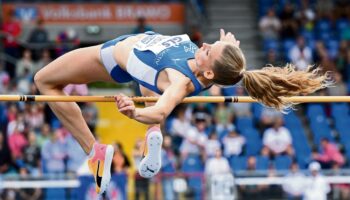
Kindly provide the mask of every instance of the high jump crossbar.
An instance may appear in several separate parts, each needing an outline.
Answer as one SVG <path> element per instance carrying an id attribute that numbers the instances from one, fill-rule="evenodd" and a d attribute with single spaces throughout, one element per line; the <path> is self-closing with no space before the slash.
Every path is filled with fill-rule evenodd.
<path id="1" fill-rule="evenodd" d="M 0 95 L 0 101 L 13 101 L 36 102 L 115 102 L 114 96 L 62 96 L 40 95 Z M 248 96 L 194 96 L 192 97 L 187 97 L 183 99 L 182 103 L 219 103 L 223 102 L 240 103 L 250 103 L 257 102 L 256 100 Z M 290 102 L 299 103 L 321 103 L 344 102 L 350 102 L 350 96 L 295 96 L 293 97 L 284 97 L 284 99 Z M 135 102 L 155 102 L 160 98 L 157 97 L 131 96 L 130 98 Z"/>

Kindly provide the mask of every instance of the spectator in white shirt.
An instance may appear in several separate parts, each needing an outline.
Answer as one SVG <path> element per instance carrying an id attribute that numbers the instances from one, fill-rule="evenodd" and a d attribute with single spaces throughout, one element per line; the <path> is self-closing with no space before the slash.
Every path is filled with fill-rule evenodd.
<path id="1" fill-rule="evenodd" d="M 309 169 L 311 173 L 311 176 L 307 179 L 305 189 L 304 196 L 303 200 L 327 200 L 327 195 L 330 191 L 330 186 L 326 179 L 320 174 L 321 167 L 319 163 L 317 162 L 313 162 L 309 165 Z"/>
<path id="2" fill-rule="evenodd" d="M 223 139 L 224 153 L 225 157 L 229 158 L 233 156 L 237 156 L 241 154 L 243 150 L 243 148 L 245 144 L 245 138 L 237 133 L 235 130 L 231 130 L 228 135 L 226 135 Z"/>
<path id="3" fill-rule="evenodd" d="M 288 200 L 299 200 L 301 199 L 304 192 L 306 178 L 304 174 L 299 171 L 298 163 L 294 162 L 291 164 L 290 171 L 285 177 L 284 182 L 282 186 L 283 190 L 286 194 L 288 198 Z"/>
<path id="4" fill-rule="evenodd" d="M 281 30 L 281 22 L 279 18 L 277 16 L 276 18 L 275 10 L 272 8 L 270 8 L 265 16 L 262 17 L 259 22 L 259 27 L 261 32 L 264 39 L 278 39 L 279 33 L 280 28 Z"/>
<path id="5" fill-rule="evenodd" d="M 206 156 L 209 157 L 214 157 L 216 155 L 216 151 L 219 149 L 221 149 L 221 145 L 219 141 L 216 133 L 214 132 L 209 135 L 209 139 L 206 141 L 205 146 Z"/>
<path id="6" fill-rule="evenodd" d="M 184 139 L 180 147 L 180 151 L 182 159 L 185 159 L 189 154 L 193 155 L 206 156 L 202 154 L 205 153 L 204 148 L 206 143 L 208 139 L 206 133 L 207 123 L 205 118 L 201 118 L 205 116 L 200 115 L 196 115 L 195 120 L 195 126 L 190 127 L 186 132 Z"/>
<path id="7" fill-rule="evenodd" d="M 305 40 L 304 37 L 300 36 L 299 36 L 297 40 L 297 44 L 292 47 L 289 53 L 289 58 L 290 58 L 292 63 L 295 65 L 298 70 L 305 70 L 309 66 L 312 61 L 313 56 L 312 53 L 312 49 L 308 46 L 305 44 Z"/>
<path id="8" fill-rule="evenodd" d="M 205 173 L 208 175 L 213 175 L 230 173 L 230 167 L 228 161 L 225 157 L 222 156 L 222 152 L 221 149 L 217 149 L 215 155 L 215 157 L 211 158 L 208 159 L 205 164 Z"/>
<path id="9" fill-rule="evenodd" d="M 172 144 L 174 150 L 176 155 L 177 154 L 178 155 L 181 143 L 183 142 L 183 138 L 184 138 L 187 131 L 192 127 L 190 122 L 191 121 L 186 118 L 186 107 L 181 105 L 176 108 L 176 116 L 173 120 L 171 124 L 170 130 L 169 130 L 173 140 Z"/>
<path id="10" fill-rule="evenodd" d="M 277 117 L 274 124 L 272 128 L 267 129 L 264 133 L 263 138 L 263 144 L 264 146 L 262 150 L 262 155 L 265 156 L 274 156 L 284 154 L 288 154 L 286 155 L 292 156 L 294 155 L 294 151 L 292 145 L 292 139 L 290 133 L 288 129 L 282 126 L 283 124 L 283 118 L 281 117 Z"/>

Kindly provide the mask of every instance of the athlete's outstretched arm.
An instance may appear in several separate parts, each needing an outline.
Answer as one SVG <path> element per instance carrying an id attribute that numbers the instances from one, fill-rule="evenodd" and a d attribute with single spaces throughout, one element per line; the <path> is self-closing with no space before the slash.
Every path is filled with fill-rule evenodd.
<path id="1" fill-rule="evenodd" d="M 172 111 L 188 94 L 187 83 L 185 82 L 178 83 L 174 83 L 169 86 L 164 92 L 155 105 L 144 108 L 135 108 L 133 101 L 128 97 L 124 95 L 116 95 L 116 103 L 119 111 L 130 118 L 145 124 L 157 124 L 162 122 Z"/>

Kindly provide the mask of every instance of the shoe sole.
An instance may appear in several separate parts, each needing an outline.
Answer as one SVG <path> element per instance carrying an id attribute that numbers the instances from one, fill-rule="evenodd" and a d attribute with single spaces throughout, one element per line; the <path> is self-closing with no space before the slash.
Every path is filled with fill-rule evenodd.
<path id="1" fill-rule="evenodd" d="M 161 167 L 161 150 L 163 139 L 162 134 L 158 132 L 152 132 L 150 133 L 149 133 L 146 139 L 147 139 L 147 144 L 148 152 L 147 154 L 142 160 L 139 167 L 139 175 L 145 178 L 150 178 L 157 174 L 159 171 Z"/>
<path id="2" fill-rule="evenodd" d="M 104 169 L 102 178 L 101 183 L 100 193 L 98 194 L 102 194 L 107 188 L 110 182 L 111 176 L 111 165 L 113 158 L 114 153 L 114 149 L 113 146 L 109 145 L 107 145 L 105 157 Z"/>

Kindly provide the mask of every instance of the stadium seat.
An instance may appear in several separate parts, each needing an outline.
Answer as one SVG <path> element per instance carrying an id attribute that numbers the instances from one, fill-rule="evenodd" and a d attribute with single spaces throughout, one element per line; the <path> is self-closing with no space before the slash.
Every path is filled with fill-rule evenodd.
<path id="1" fill-rule="evenodd" d="M 46 200 L 65 200 L 66 198 L 66 190 L 63 188 L 50 188 L 46 189 L 44 195 Z"/>
<path id="2" fill-rule="evenodd" d="M 331 29 L 331 22 L 329 20 L 325 19 L 320 19 L 322 20 L 318 20 L 315 25 L 316 29 L 316 31 L 321 32 L 329 32 Z"/>
<path id="3" fill-rule="evenodd" d="M 288 170 L 292 162 L 292 161 L 291 157 L 287 156 L 283 155 L 285 156 L 277 156 L 274 161 L 274 165 L 276 170 Z"/>
<path id="4" fill-rule="evenodd" d="M 185 172 L 203 172 L 204 168 L 204 166 L 201 160 L 200 156 L 194 155 L 190 155 L 185 159 L 184 160 L 182 164 L 182 171 Z"/>
<path id="5" fill-rule="evenodd" d="M 245 153 L 245 155 L 249 156 L 253 155 L 257 155 L 259 154 L 261 150 L 262 144 L 261 138 L 259 133 L 256 129 L 252 128 L 248 128 L 250 129 L 245 129 L 241 130 L 241 134 L 246 138 Z"/>
<path id="6" fill-rule="evenodd" d="M 329 56 L 333 59 L 337 57 L 338 55 L 339 45 L 339 41 L 334 39 L 331 39 L 326 41 L 326 45 L 328 52 Z"/>
<path id="7" fill-rule="evenodd" d="M 268 170 L 269 166 L 269 161 L 268 157 L 262 156 L 257 156 L 256 159 L 256 169 L 259 170 Z"/>
<path id="8" fill-rule="evenodd" d="M 349 107 L 347 103 L 332 103 L 331 106 L 331 115 L 334 119 L 338 120 L 338 119 L 340 120 L 344 118 L 349 117 Z"/>
<path id="9" fill-rule="evenodd" d="M 247 157 L 245 156 L 235 156 L 231 157 L 229 161 L 230 163 L 230 165 L 233 171 L 236 172 L 241 170 L 245 170 L 247 165 Z"/>
<path id="10" fill-rule="evenodd" d="M 263 108 L 264 107 L 260 104 L 258 103 L 254 103 L 252 104 L 252 108 L 253 116 L 254 120 L 259 121 L 260 119 Z"/>
<path id="11" fill-rule="evenodd" d="M 182 166 L 182 171 L 186 173 L 192 173 L 199 172 L 203 172 L 204 168 L 204 166 L 201 160 L 200 156 L 194 155 L 190 155 L 183 161 Z M 188 177 L 188 185 L 193 191 L 195 195 L 195 199 L 201 199 L 202 179 L 199 177 Z"/>
<path id="12" fill-rule="evenodd" d="M 278 40 L 272 39 L 265 39 L 263 43 L 264 52 L 269 52 L 267 51 L 272 50 L 279 51 L 279 44 Z"/>
<path id="13" fill-rule="evenodd" d="M 226 86 L 221 89 L 222 91 L 222 95 L 225 96 L 232 96 L 236 95 L 236 86 Z"/>
<path id="14" fill-rule="evenodd" d="M 349 21 L 346 19 L 339 19 L 336 21 L 336 25 L 337 37 L 338 39 L 342 39 L 342 35 L 343 33 L 350 25 Z"/>
<path id="15" fill-rule="evenodd" d="M 290 60 L 289 55 L 288 56 L 289 52 L 296 43 L 296 41 L 292 39 L 288 39 L 283 41 L 282 42 L 282 46 L 283 54 L 284 54 L 286 59 L 289 60 Z"/>
<path id="16" fill-rule="evenodd" d="M 308 104 L 307 110 L 307 114 L 306 112 L 308 119 L 309 117 L 309 120 L 316 117 L 317 116 L 322 115 L 320 116 L 325 116 L 325 114 L 324 107 L 320 104 Z"/>
<path id="17" fill-rule="evenodd" d="M 237 129 L 241 131 L 241 130 L 248 129 L 253 129 L 254 127 L 253 123 L 253 119 L 250 117 L 237 117 L 236 119 L 236 123 Z"/>

